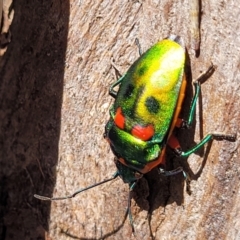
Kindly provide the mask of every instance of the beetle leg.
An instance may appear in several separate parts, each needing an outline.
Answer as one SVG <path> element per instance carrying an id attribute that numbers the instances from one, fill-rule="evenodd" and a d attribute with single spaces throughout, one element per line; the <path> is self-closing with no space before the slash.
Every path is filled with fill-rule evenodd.
<path id="1" fill-rule="evenodd" d="M 209 134 L 199 142 L 196 146 L 189 150 L 185 152 L 181 149 L 178 139 L 173 135 L 170 136 L 167 143 L 172 149 L 176 156 L 183 157 L 187 157 L 198 150 L 199 149 L 205 144 L 213 140 L 222 141 L 220 140 L 225 140 L 233 142 L 236 141 L 236 135 L 219 133 L 211 133 L 213 134 Z"/>
<path id="2" fill-rule="evenodd" d="M 188 118 L 188 120 L 182 120 L 182 124 L 181 127 L 189 129 L 191 127 L 193 120 L 195 112 L 197 100 L 199 96 L 201 89 L 201 83 L 208 79 L 213 73 L 215 69 L 215 66 L 212 64 L 208 69 L 207 71 L 203 73 L 194 81 L 193 82 L 195 89 L 195 93 L 192 101 Z"/>
<path id="3" fill-rule="evenodd" d="M 109 91 L 109 95 L 113 97 L 114 98 L 116 98 L 117 94 L 117 91 L 113 90 L 115 89 L 113 88 L 120 84 L 125 76 L 125 74 L 122 76 L 115 82 L 111 85 L 110 86 Z"/>
<path id="4" fill-rule="evenodd" d="M 223 140 L 232 141 L 232 142 L 236 140 L 236 135 L 225 134 L 219 133 L 211 133 L 213 134 L 209 134 L 199 142 L 196 146 L 189 150 L 185 152 L 183 151 L 182 150 L 179 143 L 177 138 L 173 135 L 169 138 L 168 143 L 168 144 L 173 150 L 176 156 L 183 157 L 187 157 L 198 150 L 199 149 L 205 144 L 215 139 L 216 140 L 220 141 Z"/>
<path id="5" fill-rule="evenodd" d="M 181 148 L 178 140 L 175 136 L 175 135 L 172 134 L 169 138 L 167 144 L 171 147 L 169 148 L 176 149 L 176 148 L 179 149 Z"/>
<path id="6" fill-rule="evenodd" d="M 198 150 L 199 149 L 205 144 L 213 140 L 222 141 L 220 140 L 225 140 L 233 142 L 236 141 L 236 135 L 225 134 L 219 133 L 211 133 L 213 134 L 209 134 L 199 142 L 196 146 L 189 150 L 185 152 L 184 152 L 179 149 L 175 149 L 173 150 L 178 150 L 174 153 L 181 157 L 187 157 Z"/>
<path id="7" fill-rule="evenodd" d="M 190 182 L 191 180 L 188 174 L 184 171 L 182 167 L 179 167 L 175 169 L 170 171 L 166 171 L 165 169 L 161 168 L 159 168 L 160 173 L 165 175 L 166 176 L 170 176 L 175 175 L 182 172 L 183 175 L 185 179 L 186 183 L 186 190 L 190 195 L 191 193 Z M 173 135 L 171 135 L 169 139 L 167 144 L 171 147 L 176 155 L 179 156 L 179 153 L 182 153 L 182 150 L 179 143 L 178 139 Z"/>
<path id="8" fill-rule="evenodd" d="M 117 81 L 110 86 L 109 91 L 109 95 L 113 97 L 114 98 L 116 98 L 117 94 L 116 90 L 115 92 L 113 88 L 120 84 L 122 81 L 125 75 L 126 74 L 122 75 L 120 72 L 118 68 L 112 60 L 111 61 L 111 65 L 113 66 L 117 73 L 120 77 Z M 142 55 L 142 51 L 140 43 L 138 38 L 135 39 L 135 44 L 137 45 L 139 52 L 140 57 Z"/>
<path id="9" fill-rule="evenodd" d="M 168 144 L 173 151 L 176 156 L 180 156 L 182 152 L 183 152 L 179 142 L 177 138 L 172 134 L 168 140 L 167 144 Z"/>
<path id="10" fill-rule="evenodd" d="M 121 77 L 122 75 L 116 64 L 113 62 L 113 59 L 111 59 L 111 64 L 115 70 L 118 76 Z"/>
<path id="11" fill-rule="evenodd" d="M 166 176 L 170 176 L 175 175 L 179 173 L 183 173 L 184 177 L 187 178 L 187 174 L 185 172 L 182 167 L 179 167 L 175 169 L 170 171 L 166 171 L 166 170 L 162 168 L 158 168 L 160 173 L 161 174 L 162 174 Z"/>
<path id="12" fill-rule="evenodd" d="M 158 168 L 159 172 L 165 176 L 171 176 L 175 175 L 179 173 L 182 173 L 186 182 L 186 190 L 190 195 L 191 193 L 190 182 L 191 180 L 188 174 L 184 171 L 182 167 L 179 167 L 175 169 L 170 171 L 166 171 L 166 170 L 162 168 Z"/>
<path id="13" fill-rule="evenodd" d="M 170 171 L 167 171 L 161 168 L 159 168 L 160 173 L 166 176 L 172 176 L 177 174 L 182 173 L 187 184 L 187 191 L 190 192 L 190 189 L 189 184 L 191 180 L 188 174 L 184 171 L 182 167 L 179 167 L 175 169 Z"/>

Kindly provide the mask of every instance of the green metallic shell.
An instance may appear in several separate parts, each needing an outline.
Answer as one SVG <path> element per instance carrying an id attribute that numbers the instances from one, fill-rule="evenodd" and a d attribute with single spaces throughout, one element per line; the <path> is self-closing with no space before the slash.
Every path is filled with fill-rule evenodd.
<path id="1" fill-rule="evenodd" d="M 123 79 L 114 104 L 114 113 L 118 107 L 121 107 L 124 114 L 131 124 L 139 123 L 143 125 L 152 124 L 154 125 L 156 135 L 159 141 L 162 141 L 166 134 L 171 123 L 178 97 L 184 71 L 185 57 L 185 50 L 181 45 L 171 40 L 167 39 L 157 43 L 139 58 L 130 68 Z M 132 126 L 128 126 L 130 130 Z"/>
<path id="2" fill-rule="evenodd" d="M 106 126 L 105 133 L 113 152 L 118 159 L 124 159 L 125 163 L 131 168 L 140 171 L 149 163 L 158 159 L 161 154 L 162 149 L 165 147 L 179 95 L 184 73 L 185 61 L 185 49 L 182 44 L 170 39 L 166 39 L 159 42 L 153 46 L 138 59 L 130 68 L 121 80 L 119 81 L 120 85 L 115 101 L 110 111 L 110 119 Z M 136 137 L 131 134 L 132 128 L 137 125 L 144 126 L 152 125 L 154 129 L 154 134 L 147 142 Z M 119 128 L 114 121 L 117 109 L 121 108 L 124 119 L 124 129 Z"/>
<path id="3" fill-rule="evenodd" d="M 108 138 L 113 141 L 111 141 L 112 150 L 116 154 L 114 155 L 118 155 L 128 161 L 128 163 L 133 165 L 136 169 L 141 169 L 145 166 L 146 162 L 150 162 L 158 157 L 159 152 L 161 152 L 161 146 L 158 144 L 151 142 L 149 142 L 143 141 L 122 130 L 115 126 L 113 121 L 110 120 L 107 125 L 108 126 L 105 127 L 110 129 L 108 132 Z"/>

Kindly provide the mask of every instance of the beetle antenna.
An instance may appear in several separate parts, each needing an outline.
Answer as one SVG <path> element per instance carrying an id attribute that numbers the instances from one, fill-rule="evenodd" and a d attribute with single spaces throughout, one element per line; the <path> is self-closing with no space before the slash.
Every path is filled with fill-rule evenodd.
<path id="1" fill-rule="evenodd" d="M 110 178 L 105 180 L 98 183 L 96 183 L 85 188 L 79 190 L 70 195 L 61 197 L 48 197 L 35 194 L 34 195 L 35 198 L 42 200 L 47 201 L 62 200 L 72 198 L 76 196 L 78 194 L 82 192 L 95 187 L 110 181 L 114 179 L 119 176 L 119 173 L 117 172 L 113 175 L 114 176 Z"/>

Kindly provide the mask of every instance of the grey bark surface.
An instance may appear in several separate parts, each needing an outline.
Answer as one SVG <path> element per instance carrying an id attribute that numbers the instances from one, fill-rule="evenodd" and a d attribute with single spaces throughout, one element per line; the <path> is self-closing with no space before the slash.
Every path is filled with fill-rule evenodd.
<path id="1" fill-rule="evenodd" d="M 210 132 L 239 133 L 240 61 L 240 9 L 236 1 L 218 1 L 214 0 L 202 2 L 200 55 L 197 59 L 191 48 L 189 9 L 189 1 L 129 1 L 125 0 L 117 1 L 50 1 L 26 1 L 19 0 L 14 3 L 14 18 L 11 26 L 12 40 L 5 54 L 0 60 L 0 141 L 1 145 L 0 186 L 0 239 L 47 239 L 58 240 L 81 239 L 234 239 L 240 239 L 240 165 L 239 142 L 214 142 L 186 159 L 178 159 L 168 152 L 167 158 L 169 170 L 181 166 L 191 175 L 191 196 L 186 192 L 184 179 L 181 174 L 167 178 L 160 175 L 155 171 L 148 174 L 141 180 L 133 193 L 132 208 L 135 231 L 134 237 L 129 221 L 125 217 L 128 195 L 128 185 L 118 179 L 82 193 L 73 199 L 49 203 L 33 198 L 34 193 L 49 196 L 62 196 L 112 176 L 116 169 L 108 143 L 103 139 L 104 127 L 109 117 L 108 112 L 113 100 L 108 94 L 108 86 L 116 80 L 116 74 L 111 64 L 112 60 L 123 74 L 139 56 L 135 38 L 139 39 L 143 50 L 172 33 L 179 35 L 184 39 L 188 51 L 193 79 L 208 68 L 211 62 L 218 67 L 215 72 L 202 86 L 202 90 L 193 127 L 190 131 L 180 129 L 178 136 L 183 148 L 188 149 Z M 187 116 L 193 91 L 190 83 L 183 109 L 183 116 Z"/>

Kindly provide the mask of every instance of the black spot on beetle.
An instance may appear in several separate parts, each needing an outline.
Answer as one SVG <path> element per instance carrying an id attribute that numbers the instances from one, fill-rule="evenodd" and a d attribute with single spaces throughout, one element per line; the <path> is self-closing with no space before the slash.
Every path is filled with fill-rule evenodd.
<path id="1" fill-rule="evenodd" d="M 128 84 L 128 85 L 124 94 L 124 97 L 127 98 L 131 97 L 131 95 L 134 89 L 134 86 L 132 84 Z"/>
<path id="2" fill-rule="evenodd" d="M 155 98 L 151 96 L 152 97 L 148 97 L 145 102 L 145 105 L 148 110 L 150 113 L 154 113 L 154 114 L 158 113 L 159 109 L 160 109 L 160 105 L 156 98 Z"/>
<path id="3" fill-rule="evenodd" d="M 140 76 L 144 75 L 145 71 L 146 73 L 147 68 L 148 67 L 144 65 L 141 67 L 140 68 L 138 71 L 138 75 Z"/>

